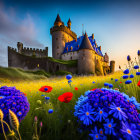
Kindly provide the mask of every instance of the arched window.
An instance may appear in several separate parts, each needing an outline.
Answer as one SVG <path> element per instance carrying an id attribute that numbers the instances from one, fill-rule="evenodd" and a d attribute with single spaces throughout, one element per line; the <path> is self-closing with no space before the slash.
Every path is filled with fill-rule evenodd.
<path id="1" fill-rule="evenodd" d="M 70 59 L 72 60 L 72 55 Z"/>
<path id="2" fill-rule="evenodd" d="M 59 65 L 56 66 L 56 71 L 59 71 Z"/>

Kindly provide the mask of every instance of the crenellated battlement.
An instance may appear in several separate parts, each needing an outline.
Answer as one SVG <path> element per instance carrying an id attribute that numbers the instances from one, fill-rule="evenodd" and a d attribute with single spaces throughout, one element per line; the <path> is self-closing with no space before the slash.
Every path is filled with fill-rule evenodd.
<path id="1" fill-rule="evenodd" d="M 17 52 L 17 49 L 12 47 L 8 46 L 8 50 L 9 49 L 13 51 Z"/>
<path id="2" fill-rule="evenodd" d="M 57 31 L 61 31 L 65 32 L 71 36 L 75 39 L 77 38 L 77 37 L 76 33 L 75 33 L 68 28 L 67 26 L 62 25 L 60 26 L 53 26 L 50 30 L 51 35 L 52 33 Z"/>

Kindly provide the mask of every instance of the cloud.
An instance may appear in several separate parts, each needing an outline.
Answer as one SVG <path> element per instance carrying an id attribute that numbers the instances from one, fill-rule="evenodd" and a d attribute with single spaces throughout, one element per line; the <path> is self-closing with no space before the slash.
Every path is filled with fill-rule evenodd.
<path id="1" fill-rule="evenodd" d="M 0 25 L 0 35 L 9 40 L 13 40 L 15 42 L 21 41 L 22 42 L 26 45 L 28 46 L 35 47 L 42 47 L 45 46 L 36 39 L 37 33 L 37 29 L 36 31 L 35 25 L 32 18 L 30 14 L 28 13 L 23 20 L 19 19 L 16 15 L 13 8 L 10 8 L 8 12 L 5 10 L 3 6 L 1 6 L 0 9 L 0 18 L 1 16 Z"/>

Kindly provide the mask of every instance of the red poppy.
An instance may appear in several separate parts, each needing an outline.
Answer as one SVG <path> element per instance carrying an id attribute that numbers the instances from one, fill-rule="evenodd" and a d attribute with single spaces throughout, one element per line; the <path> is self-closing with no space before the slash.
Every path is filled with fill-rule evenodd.
<path id="1" fill-rule="evenodd" d="M 67 103 L 71 101 L 73 94 L 71 92 L 67 92 L 63 94 L 58 97 L 58 99 L 59 101 Z"/>
<path id="2" fill-rule="evenodd" d="M 121 81 L 120 83 L 122 83 Z"/>
<path id="3" fill-rule="evenodd" d="M 95 88 L 93 89 L 89 91 L 93 91 L 97 89 L 98 88 Z"/>
<path id="4" fill-rule="evenodd" d="M 140 79 L 137 84 L 138 87 L 140 87 Z"/>
<path id="5" fill-rule="evenodd" d="M 39 91 L 43 92 L 47 92 L 47 93 L 51 92 L 52 88 L 53 87 L 48 86 L 44 86 L 40 88 Z"/>
<path id="6" fill-rule="evenodd" d="M 77 86 L 76 88 L 75 86 L 75 90 L 78 90 Z"/>

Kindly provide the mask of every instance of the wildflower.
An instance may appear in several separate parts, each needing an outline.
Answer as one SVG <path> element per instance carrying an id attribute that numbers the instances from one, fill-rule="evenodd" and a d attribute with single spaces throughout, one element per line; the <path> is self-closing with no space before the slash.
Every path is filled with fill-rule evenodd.
<path id="1" fill-rule="evenodd" d="M 53 113 L 53 109 L 49 109 L 48 112 L 49 114 Z"/>
<path id="2" fill-rule="evenodd" d="M 112 135 L 110 134 L 116 135 L 114 128 L 116 125 L 117 124 L 115 124 L 113 119 L 111 119 L 111 122 L 108 118 L 106 121 L 106 124 L 104 124 L 105 132 L 105 134 L 109 135 L 107 134 Z"/>
<path id="3" fill-rule="evenodd" d="M 93 81 L 92 83 L 94 84 L 96 82 Z"/>
<path id="4" fill-rule="evenodd" d="M 136 65 L 135 64 L 134 69 L 139 69 L 139 67 L 140 66 Z"/>
<path id="5" fill-rule="evenodd" d="M 69 84 L 73 81 L 71 80 L 69 80 L 68 83 Z"/>
<path id="6" fill-rule="evenodd" d="M 44 126 L 43 125 L 42 121 L 41 123 L 40 121 L 40 127 Z"/>
<path id="7" fill-rule="evenodd" d="M 131 61 L 131 58 L 129 54 L 127 57 L 127 61 Z"/>
<path id="8" fill-rule="evenodd" d="M 58 100 L 62 102 L 66 103 L 70 102 L 73 96 L 74 95 L 70 92 L 67 92 L 63 94 L 58 97 Z"/>
<path id="9" fill-rule="evenodd" d="M 41 100 L 37 100 L 37 104 L 40 105 L 42 104 Z"/>
<path id="10" fill-rule="evenodd" d="M 134 78 L 134 75 L 132 74 L 131 73 L 130 78 Z"/>
<path id="11" fill-rule="evenodd" d="M 124 112 L 123 111 L 124 109 L 119 106 L 118 108 L 114 103 L 110 105 L 110 109 L 111 109 L 109 112 L 109 114 L 113 114 L 113 117 L 119 119 L 120 120 L 124 120 L 125 122 L 126 118 L 128 118 Z"/>
<path id="12" fill-rule="evenodd" d="M 119 89 L 117 88 L 115 88 L 113 89 L 119 91 Z"/>
<path id="13" fill-rule="evenodd" d="M 109 84 L 108 83 L 104 83 L 104 86 L 108 86 Z"/>
<path id="14" fill-rule="evenodd" d="M 39 91 L 43 92 L 47 92 L 48 93 L 52 91 L 52 87 L 50 86 L 44 86 L 40 88 Z"/>
<path id="15" fill-rule="evenodd" d="M 68 74 L 70 75 L 66 75 L 66 79 L 69 80 L 72 78 L 72 75 Z"/>
<path id="16" fill-rule="evenodd" d="M 135 124 L 130 124 L 129 126 L 128 122 L 124 122 L 126 123 L 122 122 L 122 127 L 121 131 L 126 139 L 131 140 L 129 139 L 135 140 L 139 140 L 140 138 L 140 131 L 136 129 L 136 128 Z"/>
<path id="17" fill-rule="evenodd" d="M 34 121 L 37 122 L 37 116 L 35 116 Z"/>
<path id="18" fill-rule="evenodd" d="M 119 81 L 117 80 L 119 79 L 115 79 L 115 82 Z"/>
<path id="19" fill-rule="evenodd" d="M 122 72 L 125 74 L 129 74 L 129 69 L 127 69 Z"/>
<path id="20" fill-rule="evenodd" d="M 49 97 L 45 97 L 46 100 L 49 100 L 51 98 Z"/>
<path id="21" fill-rule="evenodd" d="M 121 81 L 120 83 L 122 83 Z"/>
<path id="22" fill-rule="evenodd" d="M 93 107 L 88 104 L 90 103 L 85 103 L 87 104 L 83 105 L 83 107 L 79 109 L 79 111 L 77 113 L 78 118 L 82 121 L 84 125 L 89 125 L 93 123 L 91 122 L 95 120 L 94 119 L 92 115 L 93 114 L 95 113 L 93 111 L 95 110 L 92 108 Z"/>
<path id="23" fill-rule="evenodd" d="M 137 84 L 138 87 L 140 87 L 140 79 Z"/>
<path id="24" fill-rule="evenodd" d="M 140 51 L 139 49 L 137 53 L 138 55 L 139 57 L 140 55 Z"/>
<path id="25" fill-rule="evenodd" d="M 136 72 L 136 75 L 140 75 L 140 72 Z"/>
<path id="26" fill-rule="evenodd" d="M 102 135 L 98 132 L 96 125 L 94 128 L 95 129 L 90 131 L 93 132 L 88 135 L 90 136 L 94 139 L 92 140 L 98 140 L 102 139 Z"/>
<path id="27" fill-rule="evenodd" d="M 2 111 L 4 115 L 4 119 L 8 124 L 9 122 L 9 116 L 8 118 L 9 110 L 11 110 L 15 115 L 16 113 L 19 122 L 20 122 L 24 119 L 27 114 L 29 110 L 29 106 L 30 106 L 28 101 L 27 98 L 24 93 L 19 90 L 18 91 L 15 87 L 11 87 L 3 86 L 4 87 L 0 87 L 0 108 Z"/>
<path id="28" fill-rule="evenodd" d="M 125 84 L 129 84 L 133 82 L 131 80 L 127 80 L 126 82 L 125 80 Z"/>
<path id="29" fill-rule="evenodd" d="M 77 86 L 76 88 L 75 86 L 75 90 L 78 90 Z"/>
<path id="30" fill-rule="evenodd" d="M 113 88 L 113 85 L 111 84 L 109 84 L 109 88 Z"/>
<path id="31" fill-rule="evenodd" d="M 126 79 L 130 76 L 127 75 L 123 75 L 123 79 Z"/>
<path id="32" fill-rule="evenodd" d="M 103 118 L 105 120 L 108 115 L 104 110 L 105 109 L 100 109 L 100 107 L 96 113 L 94 113 L 96 117 L 95 119 L 100 121 L 98 122 L 101 122 Z"/>

